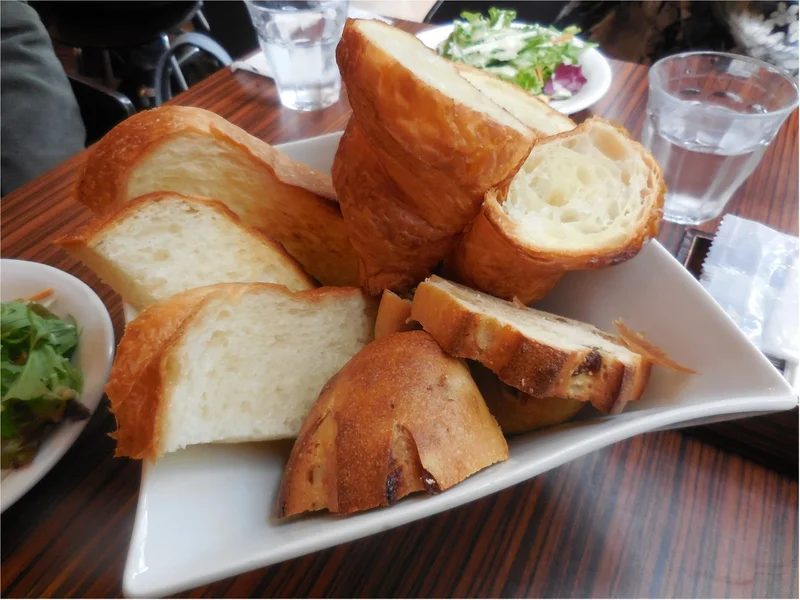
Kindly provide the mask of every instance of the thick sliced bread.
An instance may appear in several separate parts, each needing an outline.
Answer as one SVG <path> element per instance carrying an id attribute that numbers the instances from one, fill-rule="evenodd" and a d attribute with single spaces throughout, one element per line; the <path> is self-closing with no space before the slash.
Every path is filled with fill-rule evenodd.
<path id="1" fill-rule="evenodd" d="M 314 282 L 282 247 L 256 230 L 243 227 L 238 217 L 219 202 L 168 192 L 154 192 L 131 201 L 92 223 L 77 234 L 61 238 L 55 242 L 90 267 L 127 302 L 139 310 L 189 289 L 225 282 L 264 282 L 282 284 L 294 292 L 316 287 Z"/>
<path id="2" fill-rule="evenodd" d="M 490 411 L 506 436 L 521 434 L 564 423 L 577 415 L 586 404 L 582 401 L 569 398 L 545 397 L 539 399 L 503 383 L 492 371 L 475 361 L 470 361 L 470 371 Z"/>
<path id="3" fill-rule="evenodd" d="M 401 293 L 426 276 L 448 253 L 455 239 L 478 212 L 487 189 L 506 186 L 527 156 L 535 136 L 533 132 L 460 76 L 456 65 L 427 48 L 411 34 L 377 21 L 348 19 L 337 52 L 337 60 L 363 142 L 339 145 L 332 178 L 351 236 L 362 263 L 362 285 L 373 294 L 387 288 Z M 387 220 L 386 213 L 394 214 L 394 239 L 380 238 L 375 220 Z M 358 175 L 356 167 L 350 167 L 356 152 L 369 153 L 358 168 L 362 171 L 379 170 L 378 175 Z M 369 239 L 378 249 L 369 251 L 355 238 Z M 363 192 L 360 178 L 376 180 Z"/>
<path id="4" fill-rule="evenodd" d="M 324 288 L 292 293 L 282 286 L 265 283 L 227 283 L 191 290 L 149 307 L 127 326 L 106 389 L 118 425 L 116 455 L 155 460 L 164 454 L 193 444 L 268 440 L 294 437 L 326 381 L 373 338 L 376 305 L 356 288 Z"/>
<path id="5" fill-rule="evenodd" d="M 590 402 L 604 413 L 620 412 L 627 402 L 640 398 L 649 379 L 651 365 L 644 357 L 631 351 L 616 338 L 588 324 L 516 305 L 434 276 L 417 286 L 412 306 L 412 318 L 420 323 L 447 352 L 455 356 L 479 361 L 494 372 L 503 382 L 537 398 L 556 397 Z"/>
<path id="6" fill-rule="evenodd" d="M 276 240 L 314 276 L 325 285 L 356 285 L 358 281 L 357 263 L 329 178 L 291 160 L 287 156 L 215 114 L 199 108 L 183 107 L 163 107 L 139 113 L 120 123 L 91 149 L 79 176 L 75 191 L 77 199 L 98 214 L 106 213 L 121 204 L 146 193 L 164 190 L 205 197 L 223 202 L 248 226 L 255 227 Z"/>
<path id="7" fill-rule="evenodd" d="M 488 72 L 464 65 L 458 65 L 460 75 L 494 102 L 500 106 L 524 124 L 536 134 L 537 138 L 551 136 L 574 129 L 576 125 L 569 117 L 556 110 L 548 104 L 532 95 L 518 86 L 503 80 Z"/>
<path id="8" fill-rule="evenodd" d="M 434 493 L 448 489 L 479 470 L 509 457 L 507 444 L 464 363 L 445 354 L 428 333 L 418 331 L 394 334 L 371 343 L 354 357 L 328 382 L 304 423 L 290 456 L 279 491 L 279 517 L 286 517 L 309 511 L 328 509 L 331 513 L 347 513 L 390 505 L 408 494 L 419 491 Z"/>
<path id="9" fill-rule="evenodd" d="M 621 262 L 635 256 L 644 244 L 658 233 L 666 187 L 660 167 L 649 152 L 613 124 L 593 117 L 571 131 L 537 141 L 530 155 L 507 189 L 496 189 L 489 192 L 481 212 L 453 253 L 450 263 L 459 279 L 472 286 L 508 300 L 515 296 L 527 304 L 544 296 L 566 270 L 597 268 Z"/>

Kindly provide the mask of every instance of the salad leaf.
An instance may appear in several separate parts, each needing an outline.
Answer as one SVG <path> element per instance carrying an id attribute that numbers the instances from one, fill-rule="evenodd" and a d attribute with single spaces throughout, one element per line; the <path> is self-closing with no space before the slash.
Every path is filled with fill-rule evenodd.
<path id="1" fill-rule="evenodd" d="M 586 82 L 578 63 L 580 53 L 596 45 L 575 38 L 580 31 L 577 27 L 567 27 L 563 31 L 535 24 L 514 23 L 516 12 L 491 7 L 487 18 L 478 13 L 463 12 L 460 19 L 454 20 L 454 30 L 438 50 L 442 56 L 492 73 L 504 80 L 512 82 L 533 94 L 565 98 L 579 91 Z M 559 68 L 572 67 L 567 76 Z M 577 75 L 572 74 L 577 69 Z"/>
<path id="2" fill-rule="evenodd" d="M 30 462 L 50 429 L 64 418 L 87 418 L 90 412 L 78 401 L 83 385 L 82 374 L 69 360 L 78 345 L 79 333 L 77 326 L 71 317 L 61 319 L 41 305 L 34 302 L 17 301 L 0 303 L 0 431 L 2 435 L 2 468 L 15 468 Z"/>

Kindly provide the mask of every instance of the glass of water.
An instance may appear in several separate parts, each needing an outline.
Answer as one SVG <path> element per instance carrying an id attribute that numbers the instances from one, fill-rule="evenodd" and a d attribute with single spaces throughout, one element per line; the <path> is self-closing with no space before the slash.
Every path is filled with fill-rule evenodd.
<path id="1" fill-rule="evenodd" d="M 260 1 L 248 0 L 246 3 L 262 49 L 272 70 L 282 104 L 289 108 L 302 111 L 312 111 L 328 107 L 337 102 L 340 95 L 341 81 L 335 58 L 335 49 L 340 39 L 347 16 L 348 2 L 332 0 L 326 1 Z"/>
<path id="2" fill-rule="evenodd" d="M 719 217 L 732 195 L 754 170 L 785 119 L 798 104 L 798 85 L 788 74 L 762 61 L 732 54 L 709 52 L 693 52 L 667 57 L 654 64 L 650 70 L 647 115 L 641 140 L 662 166 L 668 189 L 664 207 L 664 220 L 685 225 L 694 225 Z"/>

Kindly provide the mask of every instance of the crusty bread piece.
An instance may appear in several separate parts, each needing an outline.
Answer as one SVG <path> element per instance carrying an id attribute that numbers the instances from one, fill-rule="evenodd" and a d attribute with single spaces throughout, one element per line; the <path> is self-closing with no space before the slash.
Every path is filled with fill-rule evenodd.
<path id="1" fill-rule="evenodd" d="M 533 131 L 537 138 L 551 136 L 574 129 L 576 125 L 570 118 L 518 86 L 503 80 L 488 72 L 465 65 L 459 63 L 458 67 L 460 75 L 493 101 L 515 117 Z"/>
<path id="2" fill-rule="evenodd" d="M 433 493 L 448 489 L 479 470 L 508 458 L 507 444 L 463 362 L 448 356 L 426 332 L 417 331 L 394 334 L 371 343 L 355 356 L 326 385 L 304 423 L 290 456 L 279 491 L 279 517 L 287 517 L 305 512 L 327 509 L 333 513 L 348 513 L 389 505 L 410 493 L 424 490 Z"/>
<path id="3" fill-rule="evenodd" d="M 81 170 L 75 189 L 76 198 L 97 214 L 106 213 L 119 205 L 145 193 L 162 190 L 201 196 L 220 201 L 240 217 L 245 225 L 257 228 L 276 240 L 314 276 L 325 285 L 358 285 L 357 264 L 329 178 L 289 159 L 286 155 L 215 114 L 199 108 L 173 106 L 141 112 L 119 124 L 92 148 Z"/>
<path id="4" fill-rule="evenodd" d="M 488 193 L 481 212 L 452 254 L 449 265 L 463 282 L 494 295 L 508 299 L 515 296 L 526 304 L 540 298 L 551 289 L 566 270 L 597 268 L 622 262 L 636 255 L 644 243 L 658 234 L 666 188 L 661 169 L 650 153 L 619 128 L 599 118 L 593 118 L 571 131 L 537 141 L 530 155 L 508 189 L 495 189 Z"/>
<path id="5" fill-rule="evenodd" d="M 282 286 L 265 283 L 223 283 L 182 293 L 146 309 L 127 326 L 105 389 L 118 424 L 116 456 L 155 460 L 162 455 L 193 444 L 271 440 L 294 437 L 326 381 L 373 338 L 376 304 L 356 288 L 321 288 L 293 293 Z"/>
<path id="6" fill-rule="evenodd" d="M 400 292 L 406 292 L 428 275 L 448 252 L 453 242 L 453 235 L 430 224 L 410 208 L 411 199 L 388 176 L 374 151 L 355 120 L 351 119 L 341 139 L 334 161 L 332 174 L 352 243 L 358 255 L 362 286 L 370 295 L 379 295 L 385 288 Z"/>
<path id="7" fill-rule="evenodd" d="M 395 213 L 400 206 L 409 217 L 398 220 L 396 236 L 418 239 L 415 247 L 408 243 L 400 248 L 401 259 L 394 253 L 392 240 L 385 242 L 375 236 L 374 242 L 381 246 L 365 257 L 363 246 L 355 245 L 362 263 L 362 285 L 370 290 L 408 291 L 411 277 L 396 268 L 400 262 L 408 272 L 431 271 L 431 264 L 443 259 L 455 238 L 479 211 L 486 190 L 507 185 L 531 149 L 534 133 L 460 76 L 456 65 L 427 48 L 413 35 L 378 21 L 348 19 L 337 52 L 337 60 L 356 121 L 367 142 L 358 144 L 361 152 L 369 152 L 369 164 L 380 164 L 380 184 L 371 186 L 372 195 L 361 194 L 357 177 L 337 177 L 337 170 L 353 159 L 353 144 L 349 157 L 340 156 L 345 147 L 341 146 L 334 166 L 333 183 L 339 198 L 349 197 L 342 205 L 350 235 L 356 237 L 360 229 L 377 229 L 368 220 L 383 219 L 382 204 L 391 204 L 387 211 Z M 382 188 L 385 200 L 374 191 Z"/>
<path id="8" fill-rule="evenodd" d="M 409 319 L 411 315 L 412 301 L 400 297 L 389 290 L 385 290 L 382 295 L 377 315 L 375 329 L 375 339 L 377 339 L 400 332 L 412 330 L 419 327 L 417 323 L 409 323 Z"/>
<path id="9" fill-rule="evenodd" d="M 238 217 L 219 202 L 168 192 L 152 192 L 126 203 L 104 217 L 93 222 L 76 234 L 54 241 L 90 267 L 127 302 L 140 311 L 152 304 L 166 299 L 185 290 L 223 282 L 264 282 L 282 284 L 294 292 L 316 287 L 314 282 L 282 247 L 256 230 L 243 227 Z"/>
<path id="10" fill-rule="evenodd" d="M 575 416 L 587 404 L 580 400 L 552 397 L 537 398 L 505 384 L 489 369 L 474 361 L 470 361 L 470 371 L 491 413 L 497 421 L 504 435 L 517 435 L 560 424 L 566 422 Z"/>
<path id="11" fill-rule="evenodd" d="M 631 351 L 615 337 L 588 324 L 517 305 L 434 276 L 417 286 L 412 306 L 412 316 L 449 354 L 478 361 L 493 371 L 503 382 L 537 398 L 556 397 L 590 402 L 604 413 L 620 412 L 627 402 L 640 398 L 649 379 L 650 363 L 640 355 Z"/>

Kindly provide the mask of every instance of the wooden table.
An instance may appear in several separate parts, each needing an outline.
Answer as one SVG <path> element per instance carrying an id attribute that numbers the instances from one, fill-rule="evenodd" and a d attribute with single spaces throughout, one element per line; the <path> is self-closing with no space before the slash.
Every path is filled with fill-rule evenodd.
<path id="1" fill-rule="evenodd" d="M 394 597 L 398 596 L 567 597 L 798 597 L 798 482 L 685 434 L 673 431 L 643 435 L 592 454 L 480 501 L 388 532 L 193 590 L 191 596 Z M 118 597 L 122 572 L 133 523 L 140 473 L 139 462 L 113 458 L 113 420 L 104 403 L 70 451 L 38 485 L 2 516 L 2 596 L 75 596 Z M 120 299 L 87 270 L 49 242 L 89 221 L 88 212 L 69 198 L 81 154 L 2 199 L 2 255 L 47 263 L 77 275 L 99 293 L 111 312 L 118 340 L 124 326 Z M 350 112 L 346 100 L 324 111 L 303 114 L 281 109 L 272 81 L 246 73 L 223 70 L 175 99 L 173 103 L 208 108 L 272 144 L 342 130 Z M 798 112 L 793 113 L 766 154 L 760 166 L 730 203 L 729 210 L 795 235 L 798 231 Z M 646 67 L 613 61 L 614 85 L 602 101 L 576 118 L 597 114 L 620 121 L 637 137 L 643 121 L 647 94 Z M 673 252 L 678 246 L 682 229 L 665 224 L 660 240 Z"/>

